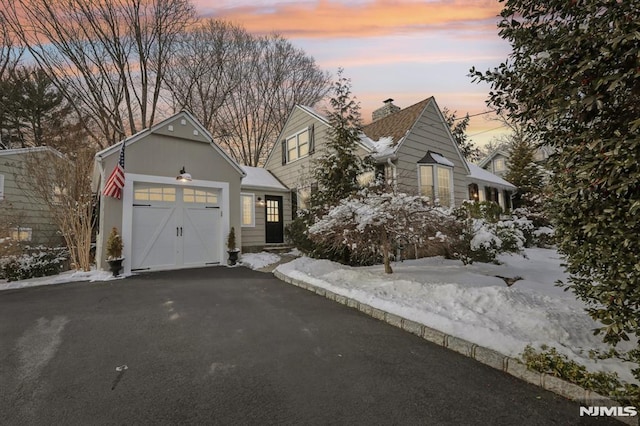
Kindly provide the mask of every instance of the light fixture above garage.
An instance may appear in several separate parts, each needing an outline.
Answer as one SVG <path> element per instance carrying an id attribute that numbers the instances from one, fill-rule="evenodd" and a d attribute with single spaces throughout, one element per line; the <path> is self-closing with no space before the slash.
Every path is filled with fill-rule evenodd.
<path id="1" fill-rule="evenodd" d="M 192 181 L 192 177 L 190 173 L 187 173 L 184 166 L 183 166 L 179 173 L 180 173 L 176 178 L 176 180 L 183 182 L 185 182 Z"/>

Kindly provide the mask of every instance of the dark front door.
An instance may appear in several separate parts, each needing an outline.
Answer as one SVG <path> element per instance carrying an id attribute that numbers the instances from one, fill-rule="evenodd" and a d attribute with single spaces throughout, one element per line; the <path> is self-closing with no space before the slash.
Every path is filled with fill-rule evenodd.
<path id="1" fill-rule="evenodd" d="M 266 243 L 283 243 L 283 198 L 282 196 L 272 196 L 266 195 L 265 198 L 266 206 L 265 204 L 266 214 Z"/>

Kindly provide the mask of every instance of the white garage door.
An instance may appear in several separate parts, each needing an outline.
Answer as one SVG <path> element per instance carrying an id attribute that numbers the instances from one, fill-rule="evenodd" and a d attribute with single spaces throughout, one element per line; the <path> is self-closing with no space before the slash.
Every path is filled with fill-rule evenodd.
<path id="1" fill-rule="evenodd" d="M 167 269 L 200 266 L 219 263 L 222 238 L 218 191 L 212 189 L 186 188 L 174 186 L 141 183 L 135 185 L 132 224 L 132 270 Z"/>

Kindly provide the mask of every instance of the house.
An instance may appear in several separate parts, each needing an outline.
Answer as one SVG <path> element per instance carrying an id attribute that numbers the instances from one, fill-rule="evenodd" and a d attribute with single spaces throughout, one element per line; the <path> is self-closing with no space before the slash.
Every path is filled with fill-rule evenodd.
<path id="1" fill-rule="evenodd" d="M 123 241 L 124 271 L 174 269 L 226 263 L 226 239 L 231 227 L 235 228 L 238 245 L 242 242 L 241 226 L 245 219 L 241 214 L 241 180 L 246 175 L 241 167 L 214 142 L 209 132 L 188 112 L 182 111 L 96 154 L 93 187 L 101 193 L 96 258 L 98 269 L 106 269 L 105 244 L 112 227 L 119 228 Z M 118 162 L 123 143 L 125 147 L 125 182 L 120 199 L 102 195 L 106 180 Z"/>
<path id="2" fill-rule="evenodd" d="M 30 163 L 47 164 L 49 156 L 64 157 L 61 153 L 48 146 L 27 148 L 0 150 L 0 219 L 0 240 L 7 238 L 33 246 L 42 245 L 57 246 L 63 243 L 59 230 L 47 205 L 34 191 L 32 181 L 29 177 Z M 56 188 L 52 186 L 52 192 Z"/>
<path id="3" fill-rule="evenodd" d="M 478 166 L 496 175 L 504 178 L 509 171 L 508 164 L 510 153 L 503 147 L 498 147 L 491 152 L 478 163 Z M 545 163 L 552 153 L 552 149 L 547 146 L 540 146 L 535 150 L 534 159 L 535 163 L 541 165 Z"/>
<path id="4" fill-rule="evenodd" d="M 376 164 L 375 174 L 391 182 L 399 191 L 426 195 L 445 206 L 458 206 L 465 200 L 493 200 L 505 208 L 509 207 L 509 193 L 516 188 L 506 181 L 465 161 L 434 98 L 430 97 L 404 109 L 394 105 L 392 99 L 387 99 L 382 107 L 373 112 L 374 121 L 363 127 L 363 134 L 355 152 L 362 157 L 368 155 L 372 156 Z M 279 142 L 268 157 L 265 166 L 284 186 L 291 189 L 291 211 L 284 210 L 284 224 L 291 220 L 297 208 L 305 207 L 307 199 L 314 184 L 311 171 L 315 154 L 323 149 L 329 136 L 330 124 L 322 115 L 308 107 L 296 106 L 288 118 L 280 134 Z"/>

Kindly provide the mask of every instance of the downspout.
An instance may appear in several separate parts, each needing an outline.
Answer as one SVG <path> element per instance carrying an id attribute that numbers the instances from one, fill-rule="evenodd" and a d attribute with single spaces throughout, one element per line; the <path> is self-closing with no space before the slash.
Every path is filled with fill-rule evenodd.
<path id="1" fill-rule="evenodd" d="M 394 165 L 391 159 L 392 158 L 387 158 L 387 163 L 390 167 L 392 170 L 392 175 L 393 187 L 394 191 L 397 191 L 397 166 Z"/>

